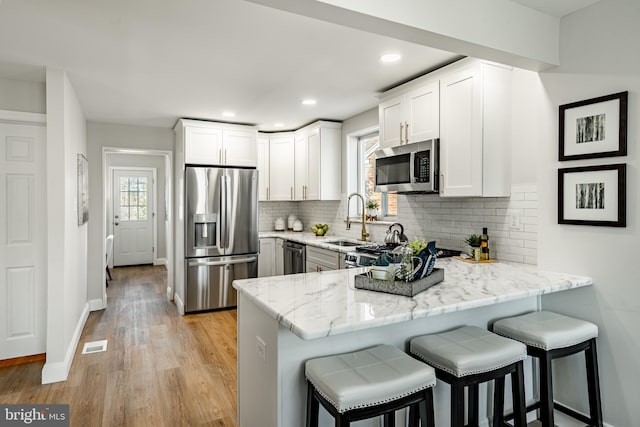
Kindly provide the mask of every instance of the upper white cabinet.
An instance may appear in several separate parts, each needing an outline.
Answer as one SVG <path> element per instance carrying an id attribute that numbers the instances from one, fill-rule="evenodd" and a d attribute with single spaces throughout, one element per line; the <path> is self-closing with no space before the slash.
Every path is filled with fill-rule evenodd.
<path id="1" fill-rule="evenodd" d="M 393 90 L 391 97 L 383 97 L 379 107 L 380 147 L 386 148 L 440 137 L 439 118 L 440 87 L 438 80 L 431 82 L 407 87 L 398 94 L 398 90 Z"/>
<path id="2" fill-rule="evenodd" d="M 256 130 L 248 126 L 232 125 L 221 123 L 181 119 L 173 130 L 182 137 L 177 140 L 184 142 L 185 164 L 218 165 L 253 167 L 257 166 Z"/>
<path id="3" fill-rule="evenodd" d="M 341 123 L 320 121 L 312 124 L 295 132 L 295 183 L 294 196 L 295 200 L 340 200 L 341 174 Z"/>
<path id="4" fill-rule="evenodd" d="M 265 201 L 269 200 L 270 169 L 269 154 L 269 139 L 268 134 L 264 134 L 258 133 L 257 142 L 257 158 L 258 184 L 258 197 L 259 201 Z"/>
<path id="5" fill-rule="evenodd" d="M 292 133 L 279 133 L 277 134 L 270 134 L 269 141 L 269 158 L 270 162 L 269 169 L 269 187 L 267 190 L 267 200 L 276 201 L 287 201 L 294 200 L 294 183 L 295 179 L 294 162 L 295 159 L 294 154 L 294 137 Z"/>
<path id="6" fill-rule="evenodd" d="M 510 192 L 510 146 L 509 142 L 511 91 L 511 68 L 498 64 L 472 59 L 468 59 L 456 64 L 451 71 L 441 76 L 440 195 L 447 197 L 478 196 L 493 197 L 508 196 Z"/>

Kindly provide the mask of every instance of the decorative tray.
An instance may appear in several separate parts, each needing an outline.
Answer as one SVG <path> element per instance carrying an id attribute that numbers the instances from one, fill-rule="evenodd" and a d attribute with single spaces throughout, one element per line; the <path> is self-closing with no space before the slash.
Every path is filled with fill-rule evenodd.
<path id="1" fill-rule="evenodd" d="M 366 274 L 360 274 L 355 276 L 355 288 L 412 297 L 434 285 L 444 280 L 444 269 L 438 268 L 434 268 L 432 272 L 426 277 L 412 282 L 380 280 L 371 278 Z"/>

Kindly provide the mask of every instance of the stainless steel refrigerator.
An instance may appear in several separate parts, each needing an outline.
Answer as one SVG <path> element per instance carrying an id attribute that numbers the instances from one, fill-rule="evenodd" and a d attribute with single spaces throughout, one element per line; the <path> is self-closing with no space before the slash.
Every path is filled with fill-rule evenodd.
<path id="1" fill-rule="evenodd" d="M 233 280 L 257 277 L 258 259 L 258 176 L 256 169 L 187 166 L 185 172 L 185 281 L 186 285 L 185 300 L 185 312 L 192 312 L 237 306 L 236 292 L 232 285 Z"/>

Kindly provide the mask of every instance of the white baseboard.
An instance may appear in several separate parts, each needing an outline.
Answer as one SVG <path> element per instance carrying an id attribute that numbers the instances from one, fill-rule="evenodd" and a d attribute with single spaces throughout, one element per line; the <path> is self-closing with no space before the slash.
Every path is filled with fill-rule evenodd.
<path id="1" fill-rule="evenodd" d="M 184 304 L 179 294 L 178 293 L 174 293 L 174 301 L 177 307 L 178 311 L 178 312 L 180 315 L 184 315 L 185 313 L 184 308 Z"/>
<path id="2" fill-rule="evenodd" d="M 92 311 L 97 311 L 101 310 L 106 309 L 106 305 L 102 299 L 91 299 L 93 300 L 89 300 L 89 310 Z"/>
<path id="3" fill-rule="evenodd" d="M 81 335 L 90 311 L 90 305 L 88 301 L 84 307 L 77 324 L 75 330 L 68 347 L 63 361 L 54 362 L 47 359 L 42 371 L 42 384 L 46 384 L 63 381 L 67 379 Z"/>
<path id="4" fill-rule="evenodd" d="M 171 287 L 169 285 L 167 288 L 167 297 L 169 301 L 173 301 L 174 299 L 174 294 Z"/>
<path id="5" fill-rule="evenodd" d="M 166 267 L 168 267 L 168 260 L 165 258 L 158 258 L 154 261 L 154 265 L 163 265 Z"/>

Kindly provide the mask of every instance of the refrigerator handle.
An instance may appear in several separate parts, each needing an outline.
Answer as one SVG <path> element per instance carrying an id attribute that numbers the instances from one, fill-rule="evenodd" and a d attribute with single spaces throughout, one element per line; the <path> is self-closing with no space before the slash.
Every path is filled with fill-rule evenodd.
<path id="1" fill-rule="evenodd" d="M 223 249 L 226 247 L 227 229 L 226 231 L 227 223 L 227 218 L 226 213 L 227 205 L 225 181 L 226 176 L 222 175 L 220 178 L 220 218 L 221 222 L 220 227 L 220 243 L 219 247 Z"/>
<path id="2" fill-rule="evenodd" d="M 224 249 L 227 250 L 230 248 L 230 244 L 229 239 L 231 233 L 229 229 L 229 212 L 231 204 L 230 200 L 231 190 L 231 180 L 230 176 L 226 175 L 224 177 L 225 193 L 224 198 L 225 196 L 225 209 L 224 213 L 225 217 L 225 225 L 224 223 L 225 230 L 225 240 Z"/>
<path id="3" fill-rule="evenodd" d="M 247 263 L 254 262 L 258 259 L 254 256 L 250 256 L 252 257 L 247 257 L 243 258 L 224 261 L 199 261 L 195 260 L 193 261 L 189 261 L 188 265 L 189 267 L 208 266 L 222 266 L 236 264 L 242 264 Z"/>

